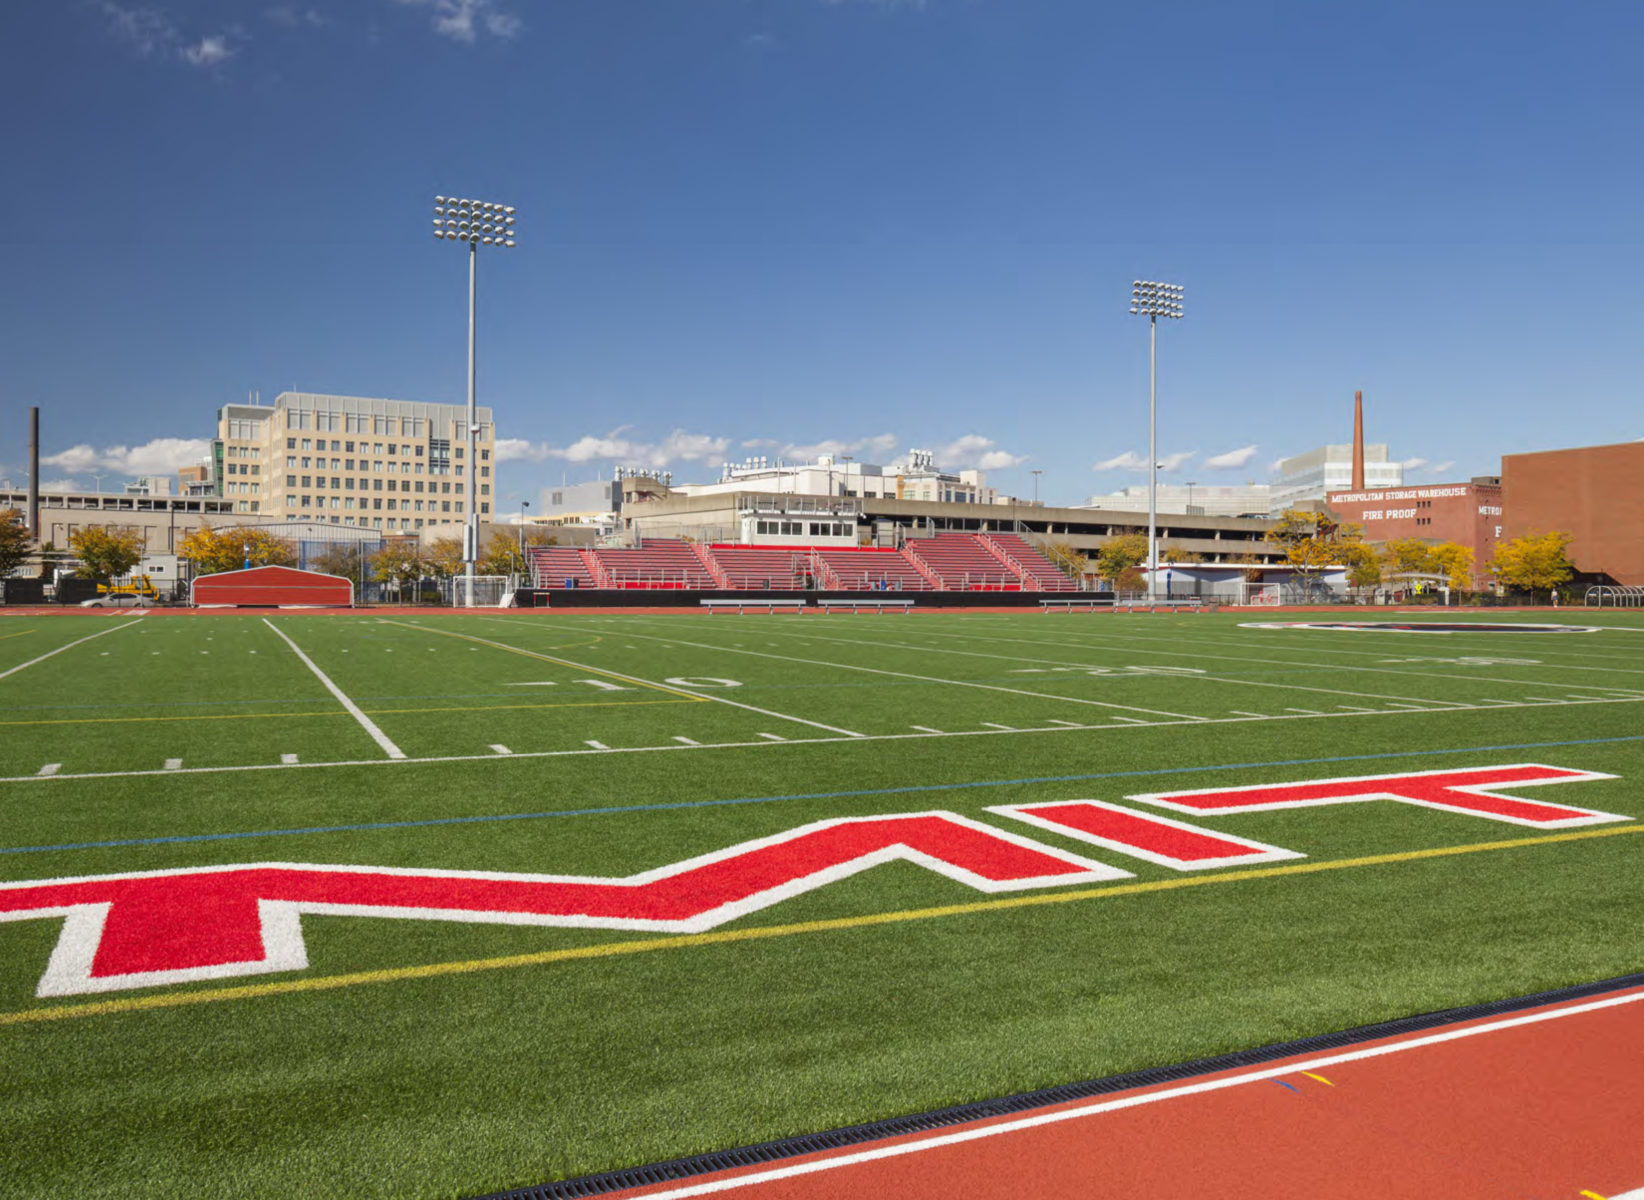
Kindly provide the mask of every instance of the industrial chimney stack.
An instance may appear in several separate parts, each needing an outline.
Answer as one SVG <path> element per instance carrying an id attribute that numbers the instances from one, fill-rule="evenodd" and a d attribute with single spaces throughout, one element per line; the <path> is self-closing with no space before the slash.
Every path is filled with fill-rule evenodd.
<path id="1" fill-rule="evenodd" d="M 1352 460 L 1352 477 L 1351 490 L 1356 493 L 1365 491 L 1365 454 L 1363 420 L 1362 391 L 1355 391 L 1355 403 Z"/>

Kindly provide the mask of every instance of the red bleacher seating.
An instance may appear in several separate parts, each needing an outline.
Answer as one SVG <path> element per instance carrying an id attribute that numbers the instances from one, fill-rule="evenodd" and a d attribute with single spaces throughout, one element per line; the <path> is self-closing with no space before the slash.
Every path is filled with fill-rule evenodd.
<path id="1" fill-rule="evenodd" d="M 1025 585 L 1028 590 L 1053 591 L 1078 591 L 1080 585 L 1060 570 L 1033 545 L 1018 535 L 1011 533 L 993 533 L 978 536 L 983 540 L 989 541 L 1011 559 L 1033 581 Z"/>
<path id="2" fill-rule="evenodd" d="M 575 581 L 570 586 L 585 588 L 596 586 L 596 582 L 588 570 L 579 549 L 569 546 L 551 546 L 533 550 L 531 555 L 537 588 L 562 589 L 567 586 L 567 579 Z"/>
<path id="3" fill-rule="evenodd" d="M 633 549 L 598 549 L 593 552 L 610 576 L 613 586 L 620 588 L 660 588 L 714 590 L 720 586 L 686 541 L 675 539 L 647 539 L 642 547 Z"/>
<path id="4" fill-rule="evenodd" d="M 1023 578 L 1003 560 L 988 550 L 976 536 L 966 533 L 942 533 L 930 538 L 908 539 L 904 548 L 930 567 L 941 580 L 943 590 L 994 591 L 1023 590 Z"/>
<path id="5" fill-rule="evenodd" d="M 905 557 L 898 551 L 869 549 L 819 549 L 816 553 L 838 578 L 838 587 L 844 590 L 897 590 L 914 591 L 935 590 L 934 585 Z"/>
<path id="6" fill-rule="evenodd" d="M 809 567 L 809 549 L 800 547 L 756 547 L 733 545 L 715 545 L 709 552 L 728 579 L 730 588 L 740 590 L 801 590 L 805 588 Z"/>

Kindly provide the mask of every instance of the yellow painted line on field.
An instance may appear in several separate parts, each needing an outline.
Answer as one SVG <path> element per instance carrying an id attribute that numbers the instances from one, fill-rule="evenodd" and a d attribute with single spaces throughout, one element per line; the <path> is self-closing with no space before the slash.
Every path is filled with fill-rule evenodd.
<path id="1" fill-rule="evenodd" d="M 206 721 L 349 716 L 345 710 L 329 710 L 312 712 L 285 712 L 90 718 L 76 718 L 0 721 L 0 727 Z M 363 709 L 369 715 L 400 715 L 424 713 L 478 712 L 536 709 L 599 707 L 647 706 L 687 703 L 682 699 L 662 700 L 593 701 L 535 704 L 486 705 L 390 709 Z"/>
<path id="2" fill-rule="evenodd" d="M 1213 885 L 1392 864 L 1642 833 L 1644 823 L 1507 840 L 1321 862 L 1307 862 L 1064 892 L 1046 893 L 846 918 L 607 943 L 476 960 L 448 962 L 301 979 L 0 1012 L 0 1027 L 352 987 L 636 954 L 839 931 L 1013 909 L 1123 897 Z"/>
<path id="3" fill-rule="evenodd" d="M 1315 1080 L 1328 1086 L 1334 1087 L 1335 1085 L 1329 1080 L 1321 1075 L 1304 1071 L 1300 1073 L 1307 1077 Z"/>
<path id="4" fill-rule="evenodd" d="M 1606 1200 L 1605 1196 L 1590 1190 L 1584 1190 L 1579 1193 L 1580 1197 L 1588 1198 L 1588 1200 Z"/>
<path id="5" fill-rule="evenodd" d="M 36 631 L 32 629 L 27 629 L 18 632 L 0 635 L 0 640 L 6 640 L 17 637 L 31 634 Z"/>
<path id="6" fill-rule="evenodd" d="M 426 627 L 384 619 L 382 623 L 446 637 L 451 637 L 575 670 L 587 672 L 623 682 L 685 698 L 693 702 L 711 702 L 709 698 L 654 683 L 634 677 L 570 662 L 537 652 L 470 635 Z"/>

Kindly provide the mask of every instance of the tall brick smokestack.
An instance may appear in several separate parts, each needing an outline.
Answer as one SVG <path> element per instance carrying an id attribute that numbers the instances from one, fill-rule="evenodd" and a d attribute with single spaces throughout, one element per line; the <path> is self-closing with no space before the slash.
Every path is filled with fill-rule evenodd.
<path id="1" fill-rule="evenodd" d="M 27 523 L 29 531 L 38 542 L 40 533 L 39 514 L 39 408 L 31 405 L 29 420 L 29 477 L 27 495 Z"/>
<path id="2" fill-rule="evenodd" d="M 1363 422 L 1362 391 L 1355 391 L 1355 404 L 1352 461 L 1352 476 L 1351 491 L 1362 492 L 1365 488 L 1365 456 Z"/>

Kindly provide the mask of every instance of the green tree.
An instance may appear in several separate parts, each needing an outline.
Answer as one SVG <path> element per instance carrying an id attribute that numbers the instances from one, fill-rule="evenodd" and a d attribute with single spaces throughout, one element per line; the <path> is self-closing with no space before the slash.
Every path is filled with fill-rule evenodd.
<path id="1" fill-rule="evenodd" d="M 1095 566 L 1099 576 L 1114 582 L 1116 587 L 1121 587 L 1125 590 L 1136 590 L 1134 581 L 1140 577 L 1137 569 L 1147 558 L 1148 544 L 1146 534 L 1138 532 L 1127 532 L 1110 537 L 1098 550 L 1095 556 Z"/>
<path id="2" fill-rule="evenodd" d="M 208 523 L 202 523 L 197 529 L 185 535 L 178 545 L 178 554 L 191 563 L 197 576 L 244 569 L 249 561 L 250 566 L 295 566 L 299 560 L 296 547 L 289 541 L 258 528 L 234 527 L 215 529 Z"/>
<path id="3" fill-rule="evenodd" d="M 1489 568 L 1498 584 L 1506 588 L 1530 592 L 1533 602 L 1538 592 L 1548 592 L 1569 581 L 1575 571 L 1565 552 L 1573 539 L 1569 533 L 1555 532 L 1518 538 L 1498 545 Z"/>
<path id="4" fill-rule="evenodd" d="M 1389 541 L 1383 545 L 1382 554 L 1386 573 L 1391 576 L 1432 572 L 1432 546 L 1420 538 L 1402 538 Z"/>
<path id="5" fill-rule="evenodd" d="M 81 565 L 75 573 L 83 578 L 112 579 L 126 575 L 141 561 L 144 551 L 142 539 L 135 531 L 112 528 L 100 525 L 91 525 L 70 534 L 69 546 Z"/>
<path id="6" fill-rule="evenodd" d="M 0 510 L 0 578 L 11 576 L 30 555 L 33 544 L 32 536 L 24 525 L 22 512 L 14 507 Z"/>
<path id="7" fill-rule="evenodd" d="M 544 534 L 540 530 L 524 533 L 525 555 L 520 553 L 520 535 L 518 531 L 511 532 L 503 529 L 494 529 L 489 543 L 477 566 L 479 573 L 489 575 L 527 574 L 529 569 L 527 562 L 531 549 L 548 544 Z"/>
<path id="8" fill-rule="evenodd" d="M 1443 542 L 1431 547 L 1429 554 L 1429 571 L 1446 576 L 1447 585 L 1454 591 L 1468 591 L 1474 587 L 1475 554 L 1472 548 L 1452 542 Z"/>
<path id="9" fill-rule="evenodd" d="M 416 582 L 434 572 L 415 540 L 396 540 L 386 542 L 370 559 L 373 577 L 380 581 L 392 584 L 403 604 L 407 592 Z"/>
<path id="10" fill-rule="evenodd" d="M 1338 523 L 1326 513 L 1293 508 L 1283 514 L 1274 528 L 1265 535 L 1266 540 L 1284 549 L 1286 563 L 1292 567 L 1297 578 L 1307 583 L 1314 582 L 1328 567 L 1343 566 L 1348 568 L 1350 582 L 1356 572 L 1360 577 L 1369 578 L 1373 568 L 1366 560 L 1367 550 L 1363 544 L 1362 526 Z"/>
<path id="11" fill-rule="evenodd" d="M 433 539 L 421 556 L 426 566 L 427 573 L 440 578 L 450 578 L 463 572 L 462 541 L 460 537 L 443 537 Z"/>

